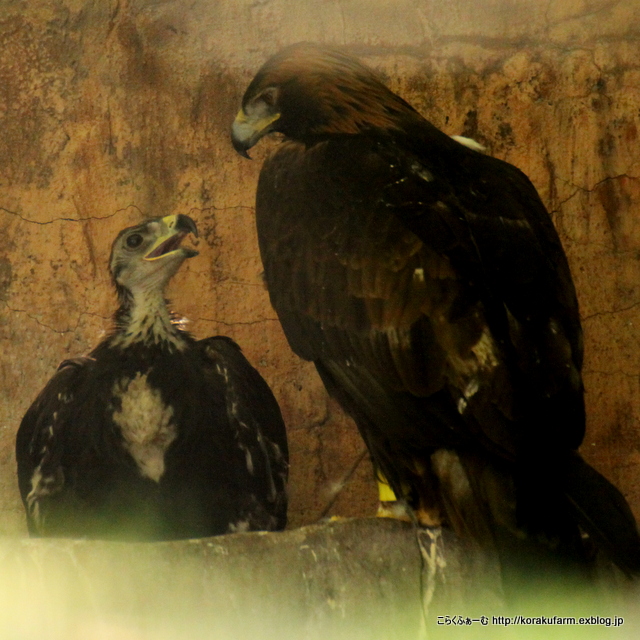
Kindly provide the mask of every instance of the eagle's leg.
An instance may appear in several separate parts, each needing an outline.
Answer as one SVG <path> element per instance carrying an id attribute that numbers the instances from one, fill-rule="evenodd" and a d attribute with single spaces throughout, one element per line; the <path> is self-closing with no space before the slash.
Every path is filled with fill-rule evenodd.
<path id="1" fill-rule="evenodd" d="M 412 510 L 406 499 L 397 497 L 395 493 L 382 473 L 379 470 L 376 475 L 377 479 L 379 498 L 379 503 L 377 513 L 377 517 L 387 517 L 409 522 L 415 522 L 424 527 L 438 527 L 443 524 L 443 520 L 437 508 L 433 508 L 423 504 L 422 500 L 417 508 Z"/>
<path id="2" fill-rule="evenodd" d="M 438 505 L 425 499 L 433 493 L 425 489 L 430 488 L 432 483 L 428 482 L 429 476 L 423 465 L 415 462 L 415 467 L 413 471 L 416 475 L 415 481 L 415 487 L 421 487 L 426 490 L 416 491 L 419 497 L 416 504 L 410 499 L 398 497 L 382 472 L 376 468 L 376 477 L 378 488 L 379 502 L 377 517 L 386 517 L 416 523 L 423 527 L 439 527 L 443 525 L 445 520 Z M 414 493 L 409 486 L 403 485 L 401 489 L 404 496 L 410 496 Z M 414 503 L 413 509 L 410 503 Z"/>
<path id="3" fill-rule="evenodd" d="M 377 471 L 377 481 L 379 497 L 379 503 L 377 513 L 377 517 L 383 517 L 392 518 L 408 522 L 412 521 L 410 511 L 410 507 L 405 499 L 399 499 L 381 472 Z"/>
<path id="4" fill-rule="evenodd" d="M 428 508 L 425 505 L 421 504 L 419 508 L 415 510 L 415 517 L 421 526 L 427 528 L 434 528 L 441 527 L 445 522 L 445 520 L 438 509 Z"/>

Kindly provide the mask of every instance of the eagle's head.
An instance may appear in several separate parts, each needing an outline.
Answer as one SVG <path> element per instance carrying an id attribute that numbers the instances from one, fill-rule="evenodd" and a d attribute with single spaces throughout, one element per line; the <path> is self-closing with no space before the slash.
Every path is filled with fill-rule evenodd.
<path id="1" fill-rule="evenodd" d="M 413 108 L 387 88 L 373 71 L 351 57 L 329 47 L 306 43 L 298 43 L 284 49 L 268 60 L 258 72 L 245 92 L 240 110 L 232 126 L 232 139 L 235 150 L 248 158 L 247 150 L 267 133 L 278 132 L 289 138 L 309 144 L 325 136 L 336 134 L 355 134 L 369 131 L 402 130 L 404 120 L 416 118 L 417 114 Z"/>
<path id="2" fill-rule="evenodd" d="M 139 293 L 161 292 L 169 280 L 177 271 L 184 260 L 199 254 L 194 249 L 182 247 L 181 242 L 190 232 L 197 236 L 197 228 L 194 221 L 186 215 L 181 214 L 157 218 L 152 218 L 136 226 L 127 228 L 119 233 L 112 246 L 110 261 L 110 271 L 114 282 L 120 294 L 125 290 L 134 296 Z"/>

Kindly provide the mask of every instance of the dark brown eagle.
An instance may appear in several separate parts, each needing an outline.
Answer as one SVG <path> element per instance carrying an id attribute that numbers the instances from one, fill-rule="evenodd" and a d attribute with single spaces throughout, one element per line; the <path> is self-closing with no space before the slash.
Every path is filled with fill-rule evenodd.
<path id="1" fill-rule="evenodd" d="M 581 373 L 583 346 L 577 299 L 568 264 L 552 221 L 529 179 L 514 166 L 481 153 L 441 132 L 358 61 L 331 48 L 298 43 L 273 56 L 250 82 L 231 132 L 234 146 L 242 155 L 270 131 L 284 134 L 285 139 L 262 169 L 257 190 L 256 212 L 260 249 L 271 299 L 292 349 L 302 358 L 313 361 L 328 390 L 355 419 L 377 471 L 410 506 L 422 524 L 449 524 L 460 534 L 501 550 L 505 540 L 533 540 L 562 557 L 586 558 L 593 546 L 602 548 L 627 574 L 640 571 L 640 540 L 633 516 L 621 493 L 576 453 L 584 437 L 585 419 Z"/>

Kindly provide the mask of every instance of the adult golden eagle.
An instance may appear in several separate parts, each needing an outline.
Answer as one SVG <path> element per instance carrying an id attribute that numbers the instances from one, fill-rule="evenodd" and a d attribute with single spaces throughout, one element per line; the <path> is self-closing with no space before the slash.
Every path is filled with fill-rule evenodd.
<path id="1" fill-rule="evenodd" d="M 64 361 L 24 416 L 17 435 L 16 450 L 19 486 L 31 535 L 150 540 L 209 536 L 235 531 L 285 528 L 288 455 L 286 434 L 279 408 L 268 386 L 230 338 L 218 336 L 197 341 L 173 321 L 162 291 L 185 259 L 198 254 L 180 244 L 189 232 L 196 233 L 195 222 L 185 215 L 150 219 L 135 227 L 124 229 L 113 242 L 110 269 L 120 300 L 114 331 L 86 357 Z"/>
<path id="2" fill-rule="evenodd" d="M 256 213 L 260 248 L 270 297 L 292 349 L 302 358 L 313 361 L 327 388 L 356 421 L 377 470 L 425 524 L 446 523 L 486 545 L 502 547 L 505 539 L 543 540 L 561 556 L 583 558 L 594 541 L 627 573 L 640 571 L 640 541 L 633 516 L 621 493 L 578 456 L 585 426 L 581 370 L 583 351 L 577 299 L 566 258 L 548 213 L 528 178 L 512 165 L 480 153 L 442 133 L 355 59 L 327 47 L 300 43 L 282 50 L 263 66 L 248 86 L 232 130 L 233 145 L 242 155 L 268 132 L 280 132 L 286 138 L 262 169 L 257 190 Z"/>

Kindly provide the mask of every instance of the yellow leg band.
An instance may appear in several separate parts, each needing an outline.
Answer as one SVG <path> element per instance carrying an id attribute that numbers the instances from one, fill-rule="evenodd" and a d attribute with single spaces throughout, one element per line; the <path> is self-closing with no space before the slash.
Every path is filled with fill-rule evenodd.
<path id="1" fill-rule="evenodd" d="M 382 474 L 378 473 L 378 484 L 379 498 L 380 502 L 393 502 L 398 500 L 394 492 Z"/>

